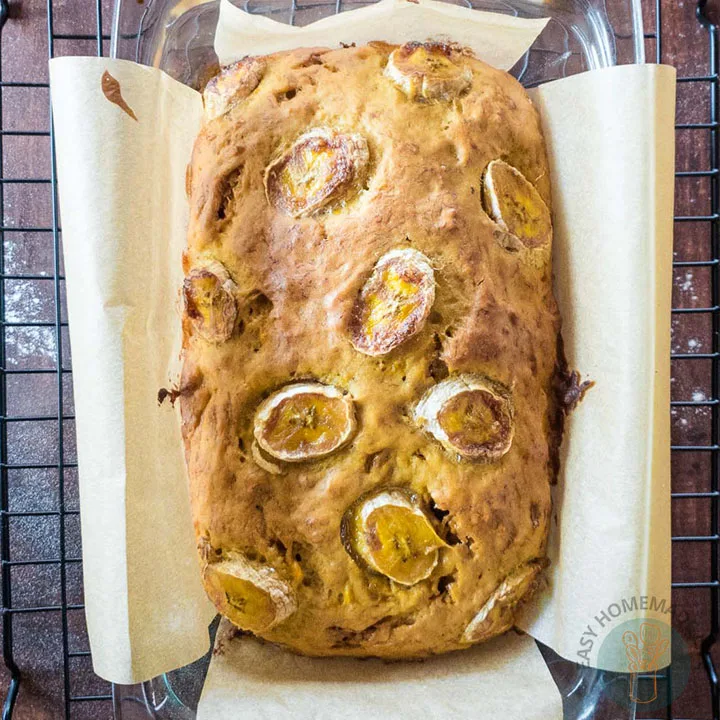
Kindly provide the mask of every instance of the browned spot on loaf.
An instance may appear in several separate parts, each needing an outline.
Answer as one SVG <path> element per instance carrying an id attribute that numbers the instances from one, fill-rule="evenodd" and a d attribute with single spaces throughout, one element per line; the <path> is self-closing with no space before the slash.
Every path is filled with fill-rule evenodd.
<path id="1" fill-rule="evenodd" d="M 103 74 L 101 80 L 101 85 L 102 91 L 107 100 L 121 108 L 129 116 L 136 121 L 139 121 L 134 112 L 123 98 L 122 95 L 119 81 L 116 79 L 106 70 Z"/>
<path id="2" fill-rule="evenodd" d="M 580 382 L 580 374 L 574 370 L 568 373 L 566 372 L 556 374 L 556 386 L 557 396 L 560 404 L 566 414 L 575 409 L 582 400 L 589 389 L 594 386 L 595 381 L 586 381 Z"/>
<path id="3" fill-rule="evenodd" d="M 535 529 L 539 526 L 540 516 L 540 509 L 537 503 L 533 502 L 530 506 L 530 515 L 532 524 Z"/>
<path id="4" fill-rule="evenodd" d="M 175 402 L 179 397 L 187 397 L 193 394 L 200 384 L 200 380 L 196 378 L 193 381 L 185 383 L 179 387 L 173 388 L 159 388 L 157 395 L 158 404 L 162 404 L 168 397 L 172 406 Z"/>
<path id="5" fill-rule="evenodd" d="M 180 390 L 172 388 L 170 389 L 162 388 L 158 390 L 157 396 L 158 404 L 161 405 L 168 397 L 172 406 L 181 394 Z"/>

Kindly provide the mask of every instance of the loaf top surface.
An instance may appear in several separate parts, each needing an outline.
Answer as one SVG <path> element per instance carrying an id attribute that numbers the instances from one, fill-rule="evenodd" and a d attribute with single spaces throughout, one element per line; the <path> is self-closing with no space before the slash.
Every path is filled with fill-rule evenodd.
<path id="1" fill-rule="evenodd" d="M 300 49 L 242 61 L 223 70 L 204 91 L 206 117 L 187 172 L 190 221 L 185 258 L 184 364 L 180 399 L 193 514 L 205 587 L 220 611 L 241 628 L 305 654 L 412 657 L 458 649 L 499 634 L 513 625 L 517 605 L 534 591 L 543 567 L 561 423 L 553 386 L 558 360 L 559 317 L 552 292 L 550 194 L 547 159 L 538 114 L 518 81 L 454 46 L 412 43 L 399 47 L 373 43 L 360 47 Z"/>

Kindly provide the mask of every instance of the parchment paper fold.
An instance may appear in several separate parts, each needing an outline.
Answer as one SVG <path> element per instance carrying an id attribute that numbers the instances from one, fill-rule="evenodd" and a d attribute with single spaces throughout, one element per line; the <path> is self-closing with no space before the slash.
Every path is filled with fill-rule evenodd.
<path id="1" fill-rule="evenodd" d="M 342 42 L 361 44 L 379 40 L 391 43 L 429 39 L 459 43 L 473 49 L 478 57 L 496 67 L 507 71 L 521 58 L 548 23 L 548 18 L 525 19 L 497 13 L 483 12 L 434 0 L 383 0 L 373 5 L 328 17 L 303 27 L 281 23 L 261 15 L 247 13 L 226 0 L 220 0 L 220 15 L 213 46 L 222 66 L 249 54 L 261 55 L 299 47 L 338 45 Z"/>
<path id="2" fill-rule="evenodd" d="M 81 505 L 81 522 L 86 616 L 95 672 L 120 684 L 144 680 L 196 659 L 208 650 L 207 626 L 214 614 L 200 584 L 188 501 L 180 429 L 169 403 L 158 407 L 157 390 L 172 383 L 167 371 L 179 354 L 177 290 L 182 281 L 181 256 L 187 219 L 184 185 L 185 167 L 203 112 L 199 95 L 161 72 L 127 62 L 88 58 L 68 58 L 50 63 L 56 137 L 73 368 Z M 101 78 L 106 69 L 119 83 L 123 98 L 136 115 L 137 122 L 101 92 Z"/>
<path id="3" fill-rule="evenodd" d="M 478 720 L 562 720 L 562 702 L 549 671 L 532 638 L 512 633 L 483 647 L 419 662 L 391 663 L 374 660 L 304 658 L 245 636 L 230 642 L 212 659 L 198 710 L 198 720 L 339 720 L 391 720 L 465 718 Z"/>

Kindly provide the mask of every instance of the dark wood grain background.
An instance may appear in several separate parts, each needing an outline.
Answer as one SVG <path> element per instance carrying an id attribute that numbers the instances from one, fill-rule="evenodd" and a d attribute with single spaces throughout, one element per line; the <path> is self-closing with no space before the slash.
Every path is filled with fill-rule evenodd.
<path id="1" fill-rule="evenodd" d="M 46 183 L 7 183 L 3 187 L 5 274 L 32 275 L 32 279 L 5 280 L 4 311 L 8 369 L 55 369 L 56 356 L 53 237 L 42 229 L 52 227 L 51 187 Z M 46 134 L 49 128 L 47 76 L 48 24 L 46 0 L 11 0 L 11 17 L 1 34 L 0 57 L 2 120 L 2 174 L 5 179 L 41 179 L 50 177 L 50 140 L 47 134 L 16 135 L 12 132 L 31 130 Z M 60 395 L 64 411 L 62 456 L 69 466 L 64 470 L 65 554 L 68 559 L 64 601 L 70 605 L 83 603 L 71 376 L 66 374 L 60 394 L 56 372 L 7 375 L 7 416 L 42 416 L 44 421 L 7 423 L 8 463 L 26 465 L 55 463 L 60 452 L 57 404 Z M 64 695 L 68 688 L 73 696 L 107 696 L 110 687 L 92 673 L 82 609 L 68 612 L 66 634 L 58 611 L 13 615 L 15 659 L 24 676 L 14 716 L 19 720 L 46 720 L 64 717 Z M 13 607 L 59 606 L 63 600 L 58 563 L 51 562 L 61 554 L 58 516 L 24 516 L 8 519 L 12 560 L 48 560 L 46 564 L 13 565 Z M 712 719 L 710 684 L 700 656 L 700 646 L 710 633 L 711 591 L 707 588 L 679 589 L 673 591 L 673 622 L 690 648 L 692 660 L 691 682 L 672 708 L 674 718 Z M 712 361 L 696 359 L 676 359 L 672 367 L 672 400 L 689 404 L 672 407 L 672 441 L 674 445 L 710 445 L 719 440 L 711 437 L 712 387 Z M 709 35 L 696 18 L 696 0 L 661 0 L 661 61 L 677 66 L 679 76 L 705 77 L 709 69 Z M 97 23 L 94 0 L 53 0 L 54 34 L 71 36 L 54 40 L 54 55 L 96 55 L 96 42 L 74 36 L 95 33 Z M 57 511 L 60 505 L 57 469 L 9 469 L 8 474 L 9 505 L 13 511 Z M 711 353 L 713 337 L 710 313 L 674 314 L 672 322 L 672 349 L 675 354 Z M 711 578 L 711 541 L 686 541 L 673 544 L 673 577 L 676 582 L 709 582 Z M 704 308 L 712 306 L 711 267 L 676 267 L 673 303 L 675 308 Z M 711 452 L 674 452 L 673 463 L 673 493 L 710 491 Z M 673 499 L 673 536 L 711 536 L 711 507 L 708 498 Z M 711 224 L 702 221 L 676 223 L 675 261 L 694 261 L 711 259 Z M 685 172 L 711 168 L 710 129 L 677 131 L 677 168 Z M 678 86 L 677 123 L 704 123 L 710 121 L 711 82 L 691 82 Z M 677 216 L 702 216 L 710 213 L 710 177 L 678 178 L 675 208 Z M 72 703 L 72 718 L 102 720 L 112 717 L 111 703 L 106 699 Z M 644 0 L 646 33 L 654 34 L 657 16 L 655 0 Z M 103 0 L 103 32 L 109 36 L 112 11 L 111 2 Z M 70 368 L 69 341 L 63 327 L 63 366 Z M 5 696 L 9 674 L 0 669 L 0 698 Z M 709 2 L 708 14 L 720 21 L 720 2 Z M 655 59 L 656 39 L 647 38 L 648 59 Z M 73 657 L 63 666 L 63 636 Z M 720 659 L 717 645 L 712 651 L 716 664 Z M 31 87 L 13 86 L 19 83 L 38 83 Z"/>

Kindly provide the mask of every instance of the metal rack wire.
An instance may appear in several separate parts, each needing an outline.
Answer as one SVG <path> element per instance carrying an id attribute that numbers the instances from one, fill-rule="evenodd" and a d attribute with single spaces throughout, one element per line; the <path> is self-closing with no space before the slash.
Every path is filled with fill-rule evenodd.
<path id="1" fill-rule="evenodd" d="M 68 473 L 74 472 L 77 464 L 64 451 L 75 442 L 72 425 L 74 416 L 67 400 L 72 378 L 68 360 L 60 229 L 52 125 L 47 130 L 7 127 L 3 119 L 3 101 L 6 88 L 37 90 L 49 87 L 47 82 L 4 80 L 0 64 L 0 300 L 0 572 L 2 599 L 2 651 L 10 679 L 3 709 L 3 720 L 11 719 L 23 681 L 23 667 L 18 658 L 27 653 L 28 636 L 21 637 L 16 626 L 20 616 L 59 615 L 59 637 L 62 655 L 61 701 L 64 718 L 112 717 L 111 687 L 87 693 L 76 691 L 77 661 L 89 661 L 89 648 L 75 646 L 76 632 L 71 626 L 71 613 L 82 613 L 83 605 L 71 597 L 69 576 L 81 563 L 68 538 L 70 523 L 77 522 L 78 508 L 69 499 Z M 720 495 L 720 135 L 720 116 L 718 27 L 707 17 L 707 0 L 699 0 L 696 14 L 708 37 L 708 57 L 706 74 L 679 78 L 679 83 L 700 88 L 708 94 L 710 114 L 706 120 L 678 123 L 677 131 L 709 134 L 709 166 L 678 171 L 677 178 L 706 179 L 709 183 L 709 210 L 703 214 L 675 216 L 677 225 L 696 224 L 708 229 L 709 251 L 706 257 L 676 260 L 675 271 L 704 269 L 710 276 L 710 302 L 703 307 L 675 307 L 672 316 L 682 322 L 691 317 L 709 317 L 710 339 L 706 352 L 674 352 L 673 363 L 710 363 L 709 397 L 673 400 L 672 409 L 703 408 L 706 439 L 698 443 L 673 445 L 674 457 L 689 453 L 710 457 L 704 469 L 710 477 L 699 477 L 695 488 L 672 493 L 674 513 L 681 503 L 699 501 L 709 506 L 710 529 L 708 533 L 673 536 L 674 546 L 709 545 L 709 578 L 673 582 L 673 594 L 697 590 L 710 594 L 708 631 L 699 647 L 700 656 L 709 680 L 711 720 L 720 720 L 720 684 L 712 656 L 720 625 L 719 525 Z M 5 138 L 44 138 L 49 138 L 48 177 L 5 177 Z M 45 518 L 54 522 L 56 556 L 17 558 L 14 550 L 13 523 L 35 518 Z M 8 333 L 32 328 L 52 334 L 52 361 L 41 367 L 21 367 L 8 361 Z M 7 302 L 10 285 L 19 280 L 51 285 L 52 317 L 44 320 L 9 315 Z M 20 218 L 8 219 L 7 189 L 18 185 L 43 187 L 50 193 L 50 224 L 25 225 Z M 20 232 L 38 234 L 53 245 L 48 272 L 22 271 L 8 265 L 8 249 Z M 20 375 L 33 379 L 53 377 L 55 387 L 44 400 L 52 399 L 53 412 L 16 413 L 9 402 L 9 389 Z M 88 9 L 95 13 L 95 33 L 56 33 L 53 0 L 46 1 L 48 55 L 53 58 L 58 41 L 82 41 L 93 44 L 98 55 L 104 55 L 109 37 L 103 34 L 103 0 L 87 0 Z M 57 568 L 59 592 L 55 603 L 15 601 L 22 589 L 15 574 L 18 568 Z M 54 427 L 55 461 L 17 460 L 18 424 L 28 428 L 42 423 Z M 51 473 L 56 503 L 15 508 L 12 490 L 19 472 Z M 654 45 L 657 62 L 663 58 L 663 20 L 660 0 L 655 0 L 655 30 L 645 36 Z M 0 30 L 10 15 L 7 0 L 0 0 Z M 293 0 L 293 13 L 303 8 Z M 0 34 L 0 58 L 5 50 Z M 676 717 L 669 707 L 666 718 Z"/>
<path id="2" fill-rule="evenodd" d="M 708 535 L 681 535 L 673 537 L 673 543 L 708 543 L 710 547 L 710 580 L 687 582 L 673 582 L 673 602 L 676 593 L 697 588 L 707 589 L 710 596 L 710 628 L 700 647 L 701 658 L 709 679 L 713 720 L 720 718 L 720 694 L 718 677 L 711 652 L 717 638 L 719 626 L 720 592 L 718 557 L 720 477 L 720 428 L 718 406 L 720 395 L 720 195 L 718 175 L 720 171 L 720 157 L 718 75 L 719 66 L 718 27 L 708 17 L 707 0 L 699 0 L 697 7 L 697 18 L 708 34 L 708 63 L 706 76 L 678 77 L 679 84 L 698 84 L 708 91 L 710 115 L 708 122 L 680 123 L 675 128 L 687 132 L 708 131 L 710 135 L 708 167 L 676 172 L 676 182 L 681 178 L 710 178 L 710 206 L 708 215 L 675 215 L 676 228 L 678 223 L 702 223 L 708 226 L 710 245 L 710 257 L 705 260 L 681 260 L 673 263 L 675 268 L 707 267 L 710 271 L 710 303 L 709 307 L 673 308 L 674 317 L 691 314 L 709 315 L 711 326 L 711 345 L 707 353 L 675 353 L 672 357 L 674 361 L 709 361 L 711 365 L 710 398 L 672 401 L 674 407 L 702 406 L 709 408 L 709 443 L 700 445 L 672 445 L 673 454 L 689 452 L 710 454 L 708 490 L 704 491 L 674 492 L 672 496 L 674 514 L 677 504 L 692 499 L 701 499 L 709 503 L 710 531 Z M 661 62 L 663 57 L 662 12 L 661 2 L 656 0 L 656 28 L 652 35 L 656 46 L 656 61 Z M 672 709 L 668 708 L 667 718 L 673 718 Z"/>
<path id="3" fill-rule="evenodd" d="M 67 439 L 66 421 L 75 419 L 66 409 L 65 395 L 71 371 L 67 364 L 63 346 L 65 342 L 64 277 L 62 273 L 61 230 L 59 221 L 53 127 L 50 119 L 48 130 L 4 129 L 2 95 L 0 95 L 0 168 L 4 168 L 3 155 L 5 137 L 49 137 L 49 178 L 9 178 L 0 173 L 0 232 L 3 250 L 0 254 L 0 278 L 4 286 L 0 296 L 0 318 L 3 328 L 0 345 L 0 543 L 2 598 L 3 659 L 12 676 L 3 708 L 3 719 L 11 718 L 22 681 L 22 669 L 16 661 L 15 619 L 20 615 L 59 614 L 62 655 L 62 705 L 65 718 L 76 717 L 73 708 L 85 703 L 102 703 L 109 709 L 111 699 L 110 688 L 104 693 L 75 693 L 73 687 L 73 662 L 79 658 L 90 658 L 90 649 L 76 649 L 70 646 L 69 612 L 83 610 L 83 604 L 68 602 L 68 567 L 81 563 L 81 557 L 71 557 L 68 552 L 67 533 L 68 518 L 79 516 L 79 509 L 68 507 L 66 501 L 66 472 L 77 464 L 67 460 L 65 450 Z M 49 327 L 54 331 L 54 368 L 12 368 L 7 361 L 7 328 Z M 16 560 L 11 556 L 11 524 L 15 518 L 57 518 L 58 557 Z M 8 381 L 14 375 L 54 375 L 57 384 L 55 396 L 56 414 L 16 415 L 8 412 Z M 6 316 L 7 283 L 14 280 L 52 283 L 54 318 L 49 321 L 9 321 Z M 49 423 L 56 423 L 56 462 L 41 463 L 13 462 L 9 428 L 14 423 Z M 13 184 L 50 186 L 51 225 L 38 227 L 23 227 L 21 217 L 18 225 L 6 221 L 6 188 Z M 26 471 L 56 471 L 57 507 L 51 510 L 13 510 L 10 504 L 11 472 Z M 14 590 L 13 569 L 18 566 L 53 566 L 59 569 L 59 603 L 17 606 L 13 601 Z M 6 242 L 19 233 L 37 233 L 50 238 L 52 243 L 52 273 L 6 273 Z M 49 58 L 54 57 L 56 40 L 96 40 L 97 55 L 103 55 L 104 42 L 110 38 L 102 33 L 103 9 L 101 0 L 95 0 L 96 32 L 92 35 L 57 33 L 54 28 L 54 12 L 52 0 L 47 0 L 47 42 Z M 47 82 L 4 81 L 0 74 L 0 88 L 48 88 Z M 7 1 L 1 0 L 0 29 L 11 15 Z M 95 707 L 89 716 L 111 716 Z"/>

